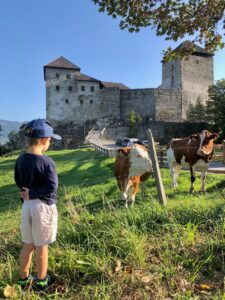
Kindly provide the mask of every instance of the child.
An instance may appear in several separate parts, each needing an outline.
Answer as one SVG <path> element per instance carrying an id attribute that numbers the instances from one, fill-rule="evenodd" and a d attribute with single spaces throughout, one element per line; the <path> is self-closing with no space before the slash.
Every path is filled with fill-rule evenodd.
<path id="1" fill-rule="evenodd" d="M 21 229 L 22 241 L 24 244 L 20 256 L 20 278 L 18 282 L 22 288 L 32 283 L 34 288 L 42 290 L 49 286 L 53 279 L 47 274 L 48 262 L 48 244 L 52 243 L 56 239 L 57 227 L 57 220 L 58 216 L 56 206 L 57 196 L 58 178 L 55 169 L 55 165 L 52 159 L 44 155 L 49 147 L 51 138 L 61 140 L 61 137 L 53 133 L 53 129 L 50 123 L 44 119 L 35 119 L 28 124 L 25 130 L 25 136 L 27 151 L 18 157 L 15 167 L 15 181 L 18 187 L 21 189 L 20 196 L 23 203 L 22 208 Z M 36 250 L 36 258 L 37 278 L 32 277 L 29 273 L 32 259 L 33 250 Z"/>

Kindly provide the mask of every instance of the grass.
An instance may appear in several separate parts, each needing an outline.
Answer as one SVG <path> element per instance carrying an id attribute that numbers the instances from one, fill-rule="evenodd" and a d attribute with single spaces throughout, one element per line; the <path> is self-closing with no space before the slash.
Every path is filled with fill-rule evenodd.
<path id="1" fill-rule="evenodd" d="M 47 154 L 55 160 L 59 179 L 58 201 L 59 219 L 58 240 L 50 247 L 49 264 L 49 274 L 56 274 L 56 283 L 46 294 L 35 294 L 29 290 L 23 293 L 16 288 L 17 299 L 144 299 L 224 299 L 225 245 L 225 206 L 224 175 L 207 175 L 206 184 L 207 192 L 203 194 L 197 191 L 195 195 L 188 195 L 190 180 L 188 172 L 182 171 L 179 180 L 179 187 L 176 191 L 172 190 L 168 170 L 162 169 L 162 175 L 168 199 L 168 205 L 166 209 L 160 206 L 158 202 L 154 179 L 150 178 L 147 183 L 145 199 L 141 199 L 139 193 L 133 209 L 125 209 L 124 204 L 120 199 L 120 195 L 113 174 L 113 168 L 114 158 L 106 158 L 90 149 L 76 150 L 51 151 Z M 0 158 L 0 288 L 3 292 L 5 285 L 13 286 L 18 280 L 18 257 L 21 247 L 19 227 L 21 205 L 18 195 L 18 190 L 14 183 L 13 174 L 13 167 L 18 153 L 12 156 Z M 196 190 L 200 190 L 200 180 L 196 180 Z"/>

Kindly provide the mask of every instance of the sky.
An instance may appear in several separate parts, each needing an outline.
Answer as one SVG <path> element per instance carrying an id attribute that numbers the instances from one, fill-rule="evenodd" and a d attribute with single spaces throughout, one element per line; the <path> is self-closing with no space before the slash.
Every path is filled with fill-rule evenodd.
<path id="1" fill-rule="evenodd" d="M 1 84 L 0 95 L 0 119 L 14 121 L 26 121 L 36 118 L 46 118 L 46 106 L 45 83 L 43 73 L 43 66 L 57 58 L 63 56 L 81 68 L 81 72 L 92 77 L 105 81 L 120 82 L 131 88 L 157 88 L 161 83 L 162 72 L 161 68 L 162 51 L 170 46 L 174 48 L 182 42 L 165 41 L 163 37 L 157 37 L 154 30 L 149 28 L 143 29 L 138 33 L 130 33 L 119 28 L 119 20 L 113 19 L 105 13 L 98 13 L 98 7 L 90 0 L 0 0 L 0 50 L 1 64 L 0 80 Z M 214 80 L 225 78 L 225 48 L 214 55 Z"/>

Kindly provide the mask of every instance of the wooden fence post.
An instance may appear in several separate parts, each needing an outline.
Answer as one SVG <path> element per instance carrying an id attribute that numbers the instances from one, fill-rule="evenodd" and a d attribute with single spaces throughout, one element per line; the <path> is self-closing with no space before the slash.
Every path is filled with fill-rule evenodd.
<path id="1" fill-rule="evenodd" d="M 160 203 L 164 206 L 168 205 L 167 204 L 167 201 L 163 183 L 161 176 L 161 174 L 157 157 L 154 141 L 151 130 L 149 128 L 147 131 L 147 135 L 149 143 L 149 146 L 150 156 L 152 160 L 152 162 L 154 174 L 157 190 L 158 195 Z"/>

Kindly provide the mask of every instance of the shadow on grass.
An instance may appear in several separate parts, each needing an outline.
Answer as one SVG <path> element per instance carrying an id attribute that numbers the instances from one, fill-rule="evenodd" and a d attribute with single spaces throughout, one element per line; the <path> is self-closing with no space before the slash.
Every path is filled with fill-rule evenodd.
<path id="1" fill-rule="evenodd" d="M 6 160 L 0 161 L 0 172 L 2 175 L 6 174 L 6 173 L 11 171 L 14 172 L 15 162 L 17 160 L 13 159 L 9 159 L 11 160 Z"/>
<path id="2" fill-rule="evenodd" d="M 214 185 L 209 188 L 206 189 L 207 192 L 214 192 L 220 190 L 224 190 L 225 188 L 225 177 L 224 175 L 224 180 Z"/>
<path id="3" fill-rule="evenodd" d="M 19 192 L 18 188 L 13 184 L 9 184 L 11 185 L 6 185 L 2 187 L 0 187 L 0 212 L 3 211 L 17 208 L 20 204 L 21 206 L 21 201 L 18 194 Z"/>

